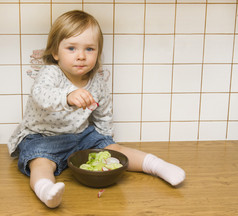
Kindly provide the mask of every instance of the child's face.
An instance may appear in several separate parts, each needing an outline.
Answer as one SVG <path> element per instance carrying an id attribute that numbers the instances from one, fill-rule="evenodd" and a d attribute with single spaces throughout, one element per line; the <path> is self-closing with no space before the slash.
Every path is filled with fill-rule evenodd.
<path id="1" fill-rule="evenodd" d="M 58 65 L 65 74 L 72 82 L 76 82 L 81 80 L 85 74 L 91 71 L 94 67 L 96 63 L 98 55 L 98 38 L 95 30 L 91 26 L 85 30 L 85 31 L 78 35 L 65 39 L 61 41 L 58 49 L 58 53 L 52 56 L 58 61 Z"/>

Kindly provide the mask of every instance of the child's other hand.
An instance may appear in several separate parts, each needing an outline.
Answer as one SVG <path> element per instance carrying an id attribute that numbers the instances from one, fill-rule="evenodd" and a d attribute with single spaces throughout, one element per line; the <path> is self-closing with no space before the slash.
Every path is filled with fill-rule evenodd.
<path id="1" fill-rule="evenodd" d="M 91 93 L 84 89 L 81 88 L 74 91 L 69 94 L 68 93 L 67 99 L 67 103 L 72 106 L 78 106 L 76 107 L 81 108 L 85 109 L 95 102 L 94 98 L 92 97 Z"/>

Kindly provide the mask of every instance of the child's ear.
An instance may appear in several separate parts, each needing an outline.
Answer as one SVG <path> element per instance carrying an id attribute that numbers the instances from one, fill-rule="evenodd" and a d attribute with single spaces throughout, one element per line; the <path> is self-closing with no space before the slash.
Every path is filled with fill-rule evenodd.
<path id="1" fill-rule="evenodd" d="M 53 58 L 57 61 L 59 60 L 59 58 L 57 54 L 52 54 Z"/>

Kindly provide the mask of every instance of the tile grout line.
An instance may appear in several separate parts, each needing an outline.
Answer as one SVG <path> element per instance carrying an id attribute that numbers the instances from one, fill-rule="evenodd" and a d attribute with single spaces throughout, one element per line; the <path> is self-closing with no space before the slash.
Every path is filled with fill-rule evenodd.
<path id="1" fill-rule="evenodd" d="M 238 0 L 237 0 L 235 16 L 234 29 L 233 43 L 232 58 L 231 66 L 230 79 L 229 94 L 228 99 L 228 103 L 227 120 L 226 133 L 225 137 L 226 141 L 228 139 L 229 125 L 230 112 L 231 102 L 231 96 L 232 80 L 233 73 L 234 57 L 235 50 L 236 36 L 236 27 L 238 16 L 237 18 L 238 14 L 237 15 L 238 7 Z"/>
<path id="2" fill-rule="evenodd" d="M 206 3 L 205 12 L 205 19 L 204 28 L 203 45 L 203 53 L 202 57 L 201 72 L 201 77 L 200 90 L 199 107 L 198 122 L 197 137 L 198 142 L 200 138 L 200 130 L 201 116 L 202 98 L 203 90 L 202 92 L 203 86 L 203 74 L 204 66 L 205 50 L 206 34 L 207 17 L 207 5 Z M 207 0 L 206 1 L 207 3 Z"/>
<path id="3" fill-rule="evenodd" d="M 144 68 L 145 64 L 144 66 L 145 50 L 145 33 L 146 17 L 146 8 L 147 10 L 146 0 L 144 0 L 144 18 L 143 23 L 144 21 L 143 26 L 143 42 L 142 59 L 142 72 L 141 89 L 141 107 L 140 124 L 140 142 L 142 142 L 142 136 L 143 128 L 142 130 L 143 126 L 142 128 L 143 122 L 143 94 L 144 96 L 143 92 L 144 78 Z"/>
<path id="4" fill-rule="evenodd" d="M 174 68 L 174 64 L 175 52 L 175 48 L 176 28 L 177 11 L 177 0 L 175 2 L 175 7 L 174 11 L 175 9 L 174 22 L 174 29 L 173 46 L 173 50 L 172 63 L 171 80 L 171 87 L 170 104 L 170 108 L 169 125 L 169 132 L 168 137 L 169 135 L 168 140 L 169 144 L 168 144 L 169 146 L 167 147 L 170 147 L 171 137 L 171 127 L 172 123 L 171 125 L 172 119 L 172 107 L 173 91 L 173 82 Z"/>
<path id="5" fill-rule="evenodd" d="M 21 81 L 20 79 L 21 83 L 21 94 L 20 92 L 21 98 L 21 118 L 23 119 L 24 112 L 23 109 L 24 109 L 23 102 L 23 72 L 22 65 L 23 67 L 22 62 L 22 36 L 21 32 L 22 34 L 21 21 L 21 4 L 20 0 L 19 1 L 19 5 L 18 3 L 19 7 L 19 46 L 20 62 L 20 67 Z"/>
<path id="6" fill-rule="evenodd" d="M 112 82 L 111 85 L 112 91 L 111 89 L 112 93 L 111 91 L 112 108 L 112 114 L 114 110 L 113 108 L 114 100 L 114 77 L 115 73 L 114 75 L 115 57 L 114 55 L 115 51 L 115 10 L 116 12 L 115 5 L 115 0 L 113 0 L 113 24 L 112 29 L 113 27 L 112 32 L 112 69 L 111 73 L 112 79 L 111 78 Z M 113 122 L 114 124 L 114 121 Z"/>

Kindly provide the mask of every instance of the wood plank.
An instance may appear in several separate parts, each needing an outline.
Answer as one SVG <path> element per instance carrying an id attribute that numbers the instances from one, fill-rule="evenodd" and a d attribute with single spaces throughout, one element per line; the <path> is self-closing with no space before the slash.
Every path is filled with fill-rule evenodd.
<path id="1" fill-rule="evenodd" d="M 40 202 L 30 188 L 29 183 L 29 178 L 20 173 L 17 168 L 17 160 L 11 159 L 8 154 L 6 145 L 0 145 L 0 215 L 16 215 L 20 216 L 27 215 L 84 215 L 125 216 L 129 215 L 144 216 L 150 215 L 177 216 L 199 216 L 203 215 L 210 216 L 234 216 L 238 214 L 238 141 L 220 141 L 215 142 L 172 142 L 168 143 L 164 142 L 146 143 L 126 143 L 125 146 L 135 147 L 144 151 L 152 153 L 170 162 L 178 165 L 185 169 L 187 175 L 184 183 L 175 189 L 165 182 L 155 177 L 141 173 L 130 172 L 126 172 L 120 182 L 106 189 L 101 198 L 97 198 L 98 189 L 86 187 L 78 183 L 72 175 L 69 169 L 65 170 L 56 180 L 65 182 L 66 188 L 62 203 L 59 208 L 54 209 L 50 209 Z"/>

